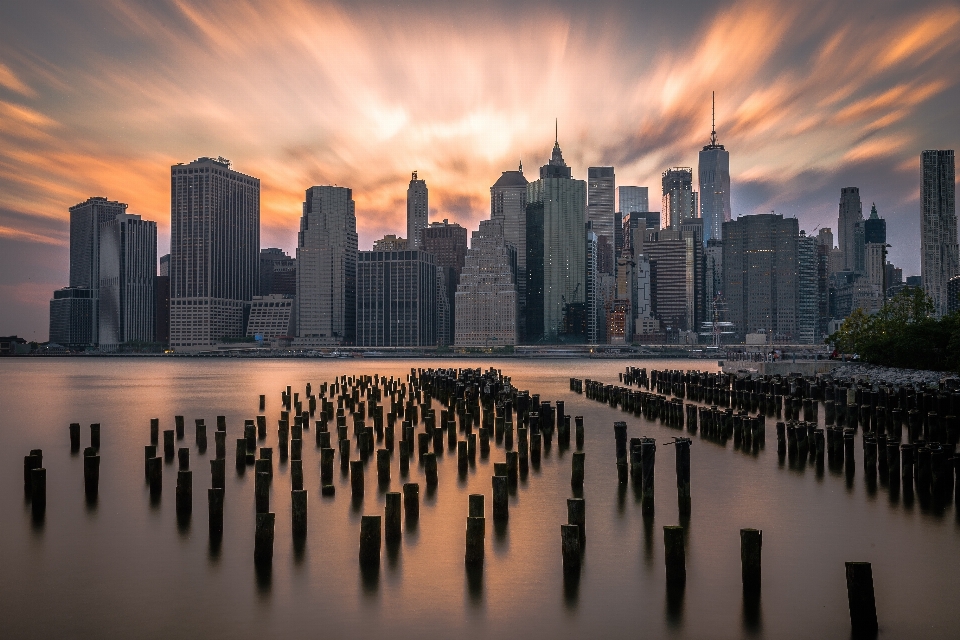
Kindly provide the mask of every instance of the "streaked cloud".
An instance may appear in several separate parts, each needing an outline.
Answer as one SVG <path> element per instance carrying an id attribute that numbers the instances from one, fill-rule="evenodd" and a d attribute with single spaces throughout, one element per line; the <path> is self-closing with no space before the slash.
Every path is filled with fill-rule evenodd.
<path id="1" fill-rule="evenodd" d="M 565 156 L 581 179 L 590 164 L 615 164 L 619 184 L 646 184 L 656 194 L 662 169 L 675 165 L 696 166 L 697 152 L 709 136 L 711 90 L 717 90 L 717 130 L 731 154 L 735 215 L 774 210 L 798 213 L 802 227 L 836 224 L 836 180 L 865 176 L 861 190 L 892 215 L 890 229 L 910 231 L 907 211 L 916 201 L 916 159 L 923 147 L 955 148 L 960 128 L 956 64 L 960 56 L 960 6 L 930 2 L 793 3 L 786 0 L 683 3 L 684 21 L 629 3 L 525 3 L 463 7 L 459 5 L 236 0 L 131 2 L 107 0 L 82 11 L 25 4 L 19 18 L 0 27 L 0 227 L 42 238 L 49 220 L 66 220 L 68 206 L 93 195 L 105 195 L 160 223 L 162 254 L 169 224 L 169 165 L 205 154 L 231 157 L 237 169 L 262 179 L 263 244 L 293 248 L 304 190 L 315 183 L 353 187 L 362 247 L 384 233 L 404 232 L 404 197 L 410 171 L 418 170 L 430 187 L 431 219 L 452 218 L 472 227 L 489 212 L 489 185 L 523 159 L 529 178 L 548 157 L 556 117 Z M 935 131 L 921 114 L 932 107 L 953 113 L 951 131 Z M 891 252 L 912 272 L 917 251 L 895 248 Z M 96 43 L 83 37 L 93 23 L 99 27 Z M 20 212 L 16 221 L 4 218 L 3 210 Z"/>

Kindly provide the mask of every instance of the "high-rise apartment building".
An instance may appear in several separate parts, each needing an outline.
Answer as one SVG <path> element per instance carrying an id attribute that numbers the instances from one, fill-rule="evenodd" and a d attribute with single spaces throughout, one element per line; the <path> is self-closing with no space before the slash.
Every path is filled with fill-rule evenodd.
<path id="1" fill-rule="evenodd" d="M 298 237 L 297 260 L 297 282 L 295 316 L 298 344 L 334 345 L 353 344 L 355 340 L 358 238 L 356 228 L 355 204 L 352 198 L 352 189 L 334 186 L 315 186 L 307 189 Z"/>
<path id="2" fill-rule="evenodd" d="M 260 251 L 260 271 L 259 296 L 280 295 L 287 295 L 294 296 L 296 292 L 296 260 L 279 248 L 267 248 Z"/>
<path id="3" fill-rule="evenodd" d="M 724 294 L 728 305 L 729 319 L 741 340 L 748 333 L 764 331 L 776 342 L 795 342 L 799 340 L 799 257 L 798 248 L 799 228 L 797 220 L 777 214 L 746 215 L 724 224 L 723 239 Z"/>
<path id="4" fill-rule="evenodd" d="M 449 312 L 447 316 L 447 325 L 437 330 L 445 344 L 450 344 L 451 338 L 456 335 L 455 330 L 456 306 L 456 291 L 467 253 L 467 230 L 455 222 L 451 223 L 445 218 L 442 222 L 435 222 L 421 230 L 422 249 L 434 255 L 437 266 L 448 270 L 444 278 L 447 287 L 445 299 L 449 305 Z"/>
<path id="5" fill-rule="evenodd" d="M 155 284 L 156 299 L 155 334 L 154 341 L 163 345 L 168 345 L 170 336 L 170 254 L 165 254 L 159 258 L 159 274 L 156 279 Z"/>
<path id="6" fill-rule="evenodd" d="M 517 344 L 516 248 L 505 242 L 500 220 L 486 220 L 480 222 L 478 231 L 473 232 L 470 247 L 456 292 L 456 326 L 455 345 L 460 346 L 494 347 Z"/>
<path id="7" fill-rule="evenodd" d="M 601 327 L 604 320 L 603 299 L 599 266 L 599 247 L 598 236 L 588 227 L 586 234 L 585 256 L 586 270 L 585 284 L 586 288 L 585 296 L 586 314 L 586 336 L 588 344 L 598 344 L 602 334 Z"/>
<path id="8" fill-rule="evenodd" d="M 419 179 L 417 171 L 413 171 L 407 192 L 407 239 L 413 249 L 421 248 L 421 230 L 427 227 L 429 219 L 428 198 L 428 190 L 425 180 Z"/>
<path id="9" fill-rule="evenodd" d="M 88 304 L 92 304 L 92 344 L 99 344 L 99 309 L 100 259 L 101 229 L 114 220 L 117 216 L 126 212 L 127 204 L 116 201 L 110 201 L 103 197 L 93 197 L 70 208 L 70 266 L 69 281 L 70 287 L 88 288 L 92 293 L 92 303 L 84 302 L 73 307 L 85 314 Z M 84 318 L 78 318 L 74 324 L 78 326 L 86 326 Z"/>
<path id="10" fill-rule="evenodd" d="M 797 312 L 795 341 L 802 344 L 814 344 L 820 342 L 820 284 L 818 264 L 818 244 L 816 236 L 807 236 L 802 230 L 797 240 Z"/>
<path id="11" fill-rule="evenodd" d="M 692 168 L 684 167 L 674 167 L 662 173 L 662 198 L 661 229 L 675 228 L 697 217 L 698 209 L 697 194 L 692 187 L 693 177 Z"/>
<path id="12" fill-rule="evenodd" d="M 955 155 L 953 150 L 928 150 L 921 153 L 922 184 L 921 189 L 921 271 L 923 287 L 933 301 L 936 315 L 941 316 L 949 312 L 950 301 L 947 286 L 950 279 L 960 274 L 960 251 L 958 247 L 958 233 L 955 197 Z"/>
<path id="13" fill-rule="evenodd" d="M 259 286 L 259 258 L 260 180 L 232 170 L 227 159 L 202 157 L 191 163 L 174 165 L 171 169 L 171 242 L 170 277 L 171 296 L 170 345 L 175 349 L 189 349 L 212 345 L 221 339 L 243 337 L 245 329 L 244 311 Z"/>
<path id="14" fill-rule="evenodd" d="M 95 346 L 94 340 L 96 316 L 96 300 L 94 290 L 86 287 L 67 287 L 55 291 L 49 305 L 49 342 L 72 348 L 82 348 Z"/>
<path id="15" fill-rule="evenodd" d="M 515 248 L 517 259 L 516 285 L 518 294 L 517 322 L 518 326 L 518 341 L 524 341 L 527 278 L 526 261 L 526 219 L 527 189 L 528 181 L 523 175 L 522 163 L 517 171 L 505 171 L 490 189 L 491 199 L 491 219 L 501 222 L 505 243 Z"/>
<path id="16" fill-rule="evenodd" d="M 722 240 L 722 224 L 731 220 L 729 153 L 722 145 L 718 143 L 714 118 L 710 141 L 699 153 L 699 182 L 700 216 L 703 220 L 704 230 L 703 239 L 705 243 L 711 239 Z"/>
<path id="17" fill-rule="evenodd" d="M 526 242 L 527 246 L 527 325 L 526 340 L 530 343 L 585 340 L 586 246 L 585 237 L 586 181 L 572 179 L 571 169 L 564 162 L 559 144 L 555 141 L 551 160 L 540 169 L 540 178 L 528 185 Z"/>
<path id="18" fill-rule="evenodd" d="M 656 315 L 666 331 L 676 338 L 682 333 L 697 331 L 704 318 L 704 247 L 697 231 L 674 229 L 647 232 L 641 247 L 638 238 L 633 255 L 642 254 L 649 262 L 657 283 L 653 290 L 653 305 Z"/>
<path id="19" fill-rule="evenodd" d="M 617 188 L 618 198 L 618 205 L 617 210 L 622 213 L 625 219 L 629 214 L 637 212 L 649 212 L 649 206 L 648 187 L 632 186 L 622 186 Z"/>
<path id="20" fill-rule="evenodd" d="M 358 252 L 357 271 L 356 341 L 358 346 L 373 347 L 423 347 L 437 345 L 437 270 L 434 255 L 420 250 L 407 250 L 395 252 L 365 251 Z"/>
<path id="21" fill-rule="evenodd" d="M 843 270 L 862 274 L 864 270 L 864 231 L 861 199 L 858 187 L 847 187 L 841 189 L 841 197 L 839 207 L 838 230 L 839 236 L 838 240 L 843 259 Z"/>
<path id="22" fill-rule="evenodd" d="M 600 268 L 605 273 L 613 273 L 616 258 L 614 251 L 616 242 L 615 225 L 615 198 L 616 192 L 614 167 L 588 167 L 586 220 L 591 224 L 591 228 L 598 235 L 598 240 L 604 239 L 601 251 L 610 255 L 599 262 Z"/>
<path id="23" fill-rule="evenodd" d="M 139 215 L 118 214 L 113 221 L 102 226 L 100 230 L 99 273 L 99 340 L 101 349 L 112 350 L 127 342 L 153 342 L 156 334 L 157 223 L 143 220 Z"/>

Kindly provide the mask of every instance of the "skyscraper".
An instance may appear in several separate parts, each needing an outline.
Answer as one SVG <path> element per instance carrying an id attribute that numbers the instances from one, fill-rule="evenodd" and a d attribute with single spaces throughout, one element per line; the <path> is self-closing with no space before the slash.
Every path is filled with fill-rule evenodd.
<path id="1" fill-rule="evenodd" d="M 407 239 L 413 249 L 421 248 L 421 238 L 420 231 L 428 226 L 428 189 L 425 181 L 418 178 L 418 173 L 414 170 L 407 191 Z"/>
<path id="2" fill-rule="evenodd" d="M 879 217 L 875 203 L 871 206 L 871 213 L 868 219 L 864 221 L 864 240 L 865 244 L 886 244 L 887 239 L 886 228 L 886 221 Z"/>
<path id="3" fill-rule="evenodd" d="M 194 348 L 212 345 L 223 338 L 235 338 L 244 336 L 244 311 L 246 304 L 251 301 L 259 283 L 260 180 L 232 170 L 228 159 L 202 157 L 191 163 L 174 165 L 171 169 L 171 249 L 170 272 L 171 300 L 170 341 L 173 348 Z"/>
<path id="4" fill-rule="evenodd" d="M 729 318 L 741 340 L 748 333 L 764 330 L 777 342 L 793 342 L 799 339 L 799 259 L 798 248 L 799 228 L 797 219 L 775 214 L 746 215 L 724 224 L 723 241 L 724 293 L 728 305 Z"/>
<path id="5" fill-rule="evenodd" d="M 467 230 L 456 222 L 452 223 L 445 219 L 441 222 L 435 222 L 420 230 L 423 250 L 433 254 L 438 267 L 447 270 L 443 278 L 447 287 L 445 297 L 449 307 L 446 326 L 438 328 L 438 333 L 448 345 L 455 335 L 456 301 L 455 295 L 467 253 Z"/>
<path id="6" fill-rule="evenodd" d="M 111 350 L 127 342 L 136 341 L 149 343 L 154 341 L 156 317 L 157 229 L 156 222 L 142 220 L 139 215 L 118 214 L 113 221 L 101 226 L 99 305 L 99 338 L 101 349 Z"/>
<path id="7" fill-rule="evenodd" d="M 617 210 L 621 212 L 625 218 L 630 214 L 636 212 L 649 212 L 649 206 L 648 187 L 632 186 L 621 186 L 617 188 L 618 198 L 618 205 Z"/>
<path id="8" fill-rule="evenodd" d="M 598 263 L 605 273 L 613 273 L 616 257 L 613 252 L 616 243 L 615 224 L 615 198 L 616 192 L 614 167 L 588 167 L 586 220 L 591 223 L 592 230 L 598 235 L 598 243 L 601 238 L 606 239 L 601 245 L 604 251 L 609 254 Z"/>
<path id="9" fill-rule="evenodd" d="M 818 264 L 819 259 L 817 238 L 813 236 L 807 236 L 802 230 L 797 240 L 797 312 L 795 341 L 802 344 L 813 344 L 821 342 L 819 333 L 820 323 L 819 315 L 820 307 L 820 282 Z"/>
<path id="10" fill-rule="evenodd" d="M 331 186 L 315 186 L 307 189 L 298 237 L 295 319 L 299 344 L 353 344 L 355 340 L 355 328 L 358 238 L 356 230 L 355 205 L 350 188 Z"/>
<path id="11" fill-rule="evenodd" d="M 923 287 L 933 301 L 936 315 L 941 316 L 949 312 L 950 302 L 948 292 L 948 280 L 960 274 L 960 252 L 958 248 L 958 232 L 955 202 L 955 156 L 953 150 L 928 150 L 921 153 L 922 182 L 921 193 L 921 271 Z"/>
<path id="12" fill-rule="evenodd" d="M 516 264 L 516 249 L 505 242 L 499 220 L 486 220 L 480 222 L 478 231 L 473 232 L 470 247 L 456 292 L 456 326 L 455 342 L 456 346 L 479 346 L 483 347 L 513 345 L 517 343 L 517 294 L 515 282 Z"/>
<path id="13" fill-rule="evenodd" d="M 656 277 L 656 286 L 653 291 L 653 305 L 656 310 L 656 317 L 660 319 L 665 329 L 674 334 L 697 331 L 704 318 L 704 247 L 698 231 L 675 229 L 647 232 L 642 245 L 634 247 L 634 255 L 641 254 L 650 262 L 652 270 Z"/>
<path id="14" fill-rule="evenodd" d="M 110 201 L 103 197 L 93 197 L 70 208 L 70 268 L 69 279 L 70 287 L 80 287 L 90 289 L 91 293 L 90 298 L 75 298 L 85 300 L 72 308 L 81 309 L 87 314 L 87 308 L 92 306 L 92 333 L 90 337 L 91 344 L 98 344 L 99 321 L 100 249 L 102 228 L 113 221 L 117 216 L 126 212 L 127 204 L 116 201 Z M 83 320 L 74 323 L 75 327 L 87 326 Z"/>
<path id="15" fill-rule="evenodd" d="M 522 163 L 517 171 L 505 171 L 490 189 L 491 197 L 491 219 L 501 223 L 505 243 L 515 248 L 517 259 L 516 285 L 518 294 L 517 322 L 518 326 L 518 340 L 523 342 L 525 329 L 526 289 L 527 283 L 526 272 L 526 227 L 527 181 L 523 174 Z"/>
<path id="16" fill-rule="evenodd" d="M 50 312 L 49 319 L 49 341 L 60 345 L 75 348 L 96 346 L 93 341 L 96 303 L 94 296 L 94 290 L 86 287 L 66 287 L 55 291 L 49 305 Z"/>
<path id="17" fill-rule="evenodd" d="M 662 173 L 662 194 L 661 228 L 665 229 L 677 227 L 697 216 L 697 196 L 692 187 L 692 169 L 687 167 L 674 167 Z"/>
<path id="18" fill-rule="evenodd" d="M 527 208 L 527 342 L 555 342 L 561 340 L 582 340 L 587 336 L 570 334 L 581 330 L 584 334 L 586 273 L 585 240 L 586 181 L 572 179 L 571 169 L 564 162 L 559 144 L 556 140 L 551 159 L 540 171 L 540 179 L 528 185 Z"/>
<path id="19" fill-rule="evenodd" d="M 260 296 L 279 295 L 287 295 L 294 296 L 296 292 L 296 260 L 279 248 L 268 248 L 260 250 L 260 276 L 258 292 Z"/>
<path id="20" fill-rule="evenodd" d="M 838 241 L 843 257 L 843 270 L 862 274 L 864 270 L 864 235 L 862 205 L 858 187 L 847 187 L 841 189 L 841 197 L 839 207 L 838 230 L 839 237 Z"/>
<path id="21" fill-rule="evenodd" d="M 729 153 L 717 140 L 714 116 L 710 144 L 704 146 L 699 155 L 699 198 L 704 227 L 703 241 L 707 242 L 712 239 L 722 240 L 722 224 L 731 220 L 730 187 Z"/>
<path id="22" fill-rule="evenodd" d="M 418 250 L 400 251 L 360 251 L 357 256 L 356 344 L 360 346 L 383 347 L 435 346 L 437 342 L 437 269 L 433 254 Z"/>

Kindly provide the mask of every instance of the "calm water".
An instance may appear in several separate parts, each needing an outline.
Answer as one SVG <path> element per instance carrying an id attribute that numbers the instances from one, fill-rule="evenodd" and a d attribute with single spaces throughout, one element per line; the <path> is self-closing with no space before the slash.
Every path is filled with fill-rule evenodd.
<path id="1" fill-rule="evenodd" d="M 774 428 L 768 423 L 767 448 L 754 456 L 695 437 L 691 450 L 693 510 L 687 529 L 687 581 L 683 594 L 668 600 L 664 579 L 662 526 L 679 523 L 672 447 L 658 446 L 655 517 L 645 520 L 632 490 L 618 489 L 612 423 L 626 419 L 630 436 L 650 435 L 665 443 L 677 431 L 620 412 L 568 392 L 569 376 L 615 382 L 625 365 L 707 369 L 716 362 L 368 360 L 269 361 L 177 359 L 6 359 L 0 363 L 0 615 L 0 635 L 13 638 L 338 637 L 577 638 L 581 637 L 774 638 L 849 637 L 844 560 L 872 561 L 882 637 L 960 638 L 960 527 L 952 505 L 939 514 L 891 500 L 885 489 L 867 490 L 857 443 L 857 475 L 849 488 L 843 476 L 782 468 L 777 459 Z M 509 525 L 498 533 L 490 517 L 492 464 L 505 456 L 493 443 L 489 460 L 478 457 L 465 482 L 458 479 L 455 453 L 440 458 L 437 492 L 427 494 L 421 469 L 412 461 L 409 480 L 421 482 L 421 517 L 416 530 L 405 530 L 401 545 L 385 553 L 376 581 L 362 579 L 357 560 L 360 515 L 384 513 L 384 494 L 377 490 L 375 464 L 367 464 L 366 497 L 358 510 L 351 506 L 349 482 L 335 462 L 336 497 L 319 496 L 319 455 L 312 430 L 304 435 L 304 483 L 309 492 L 309 534 L 302 549 L 294 548 L 291 531 L 289 466 L 276 462 L 270 509 L 277 514 L 274 562 L 269 579 L 258 579 L 252 560 L 254 521 L 253 473 L 236 473 L 232 456 L 245 419 L 258 414 L 258 394 L 267 393 L 268 446 L 275 446 L 280 391 L 288 384 L 299 390 L 346 373 L 404 376 L 412 366 L 498 366 L 518 386 L 549 400 L 566 400 L 566 413 L 585 416 L 587 546 L 579 586 L 564 585 L 558 525 L 566 522 L 571 454 L 554 447 L 511 496 Z M 175 414 L 184 415 L 194 477 L 194 512 L 189 528 L 178 527 L 175 511 L 176 462 L 165 464 L 163 498 L 152 506 L 143 473 L 143 445 L 149 443 L 149 418 L 161 417 L 161 429 L 172 429 Z M 223 545 L 214 553 L 208 544 L 206 498 L 217 414 L 228 416 L 227 481 Z M 758 611 L 745 612 L 740 583 L 739 528 L 763 529 L 763 589 Z M 83 447 L 89 444 L 89 422 L 102 422 L 100 495 L 95 508 L 84 503 L 82 457 L 69 452 L 68 423 L 81 422 Z M 485 493 L 487 517 L 486 557 L 481 576 L 468 579 L 463 563 L 467 494 Z M 48 476 L 47 517 L 36 526 L 22 489 L 22 459 L 33 448 L 42 448 Z M 210 446 L 202 456 L 194 445 L 193 418 L 205 418 Z M 390 491 L 402 485 L 394 458 Z"/>

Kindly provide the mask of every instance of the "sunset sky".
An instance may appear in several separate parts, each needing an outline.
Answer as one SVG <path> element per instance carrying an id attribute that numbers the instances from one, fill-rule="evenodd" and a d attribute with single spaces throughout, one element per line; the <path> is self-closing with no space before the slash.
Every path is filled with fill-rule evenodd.
<path id="1" fill-rule="evenodd" d="M 261 244 L 294 251 L 304 189 L 321 183 L 353 187 L 362 250 L 385 233 L 405 234 L 405 193 L 411 170 L 418 170 L 430 189 L 431 221 L 449 217 L 472 229 L 489 213 L 489 186 L 522 159 L 529 180 L 548 158 L 558 117 L 561 148 L 576 177 L 585 180 L 588 165 L 614 165 L 618 185 L 649 185 L 652 207 L 659 210 L 660 173 L 669 166 L 693 166 L 710 133 L 710 91 L 716 90 L 718 137 L 731 154 L 733 216 L 772 211 L 799 218 L 801 228 L 835 227 L 841 186 L 860 186 L 866 216 L 873 201 L 888 224 L 891 260 L 908 274 L 919 274 L 919 154 L 923 149 L 960 147 L 960 6 L 956 2 L 894 1 L 799 2 L 784 0 L 713 2 L 438 2 L 181 0 L 56 2 L 4 2 L 0 19 L 0 333 L 46 340 L 51 291 L 68 283 L 68 207 L 96 194 L 119 200 L 160 227 L 158 254 L 169 252 L 170 165 L 203 156 L 225 156 L 237 170 L 262 179 Z"/>

